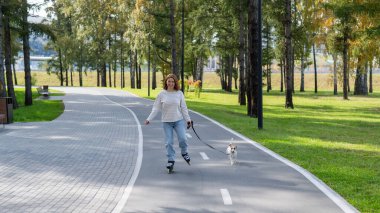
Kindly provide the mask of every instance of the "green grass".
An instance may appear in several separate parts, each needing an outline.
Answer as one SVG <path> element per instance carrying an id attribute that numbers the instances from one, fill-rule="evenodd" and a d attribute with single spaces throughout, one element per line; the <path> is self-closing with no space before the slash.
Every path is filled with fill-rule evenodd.
<path id="1" fill-rule="evenodd" d="M 216 120 L 274 151 L 308 170 L 322 180 L 341 195 L 361 212 L 380 212 L 380 92 L 371 94 L 367 97 L 350 96 L 350 100 L 343 100 L 341 96 L 334 96 L 329 92 L 320 91 L 317 96 L 313 92 L 295 93 L 294 98 L 295 109 L 284 109 L 285 98 L 284 94 L 278 91 L 264 92 L 264 130 L 257 130 L 257 119 L 246 116 L 246 106 L 237 105 L 237 93 L 228 93 L 218 90 L 209 89 L 204 91 L 199 99 L 192 93 L 187 94 L 187 103 L 189 108 L 206 115 Z M 147 97 L 147 90 L 127 90 L 143 97 Z M 160 89 L 152 92 L 151 98 L 155 97 Z"/>
<path id="2" fill-rule="evenodd" d="M 17 88 L 15 89 L 18 105 L 19 103 L 19 108 L 14 110 L 13 113 L 14 122 L 25 122 L 46 121 L 50 121 L 55 119 L 62 114 L 64 110 L 64 106 L 62 100 L 36 100 L 39 96 L 35 88 L 32 89 L 33 105 L 29 106 L 24 106 L 24 100 L 25 92 L 23 88 Z M 53 90 L 49 90 L 51 96 L 64 95 L 64 94 L 58 91 Z"/>

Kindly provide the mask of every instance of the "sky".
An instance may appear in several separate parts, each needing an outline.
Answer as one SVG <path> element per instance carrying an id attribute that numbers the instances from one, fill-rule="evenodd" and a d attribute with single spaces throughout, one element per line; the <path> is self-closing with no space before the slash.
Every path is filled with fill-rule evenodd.
<path id="1" fill-rule="evenodd" d="M 28 0 L 28 3 L 31 4 L 40 4 L 42 5 L 40 9 L 41 10 L 32 10 L 28 12 L 32 15 L 37 15 L 41 17 L 45 17 L 46 19 L 47 15 L 45 11 L 46 5 L 45 3 L 44 5 L 44 0 Z"/>

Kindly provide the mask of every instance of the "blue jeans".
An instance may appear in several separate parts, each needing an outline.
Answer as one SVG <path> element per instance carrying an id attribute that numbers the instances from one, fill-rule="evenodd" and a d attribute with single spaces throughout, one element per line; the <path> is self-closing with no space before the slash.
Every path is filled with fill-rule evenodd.
<path id="1" fill-rule="evenodd" d="M 166 146 L 168 161 L 175 161 L 175 151 L 173 145 L 174 142 L 173 137 L 173 130 L 175 131 L 178 139 L 179 145 L 181 149 L 181 154 L 183 154 L 187 153 L 187 145 L 186 130 L 185 121 L 183 120 L 178 120 L 180 121 L 172 122 L 163 122 L 163 130 L 164 128 Z"/>

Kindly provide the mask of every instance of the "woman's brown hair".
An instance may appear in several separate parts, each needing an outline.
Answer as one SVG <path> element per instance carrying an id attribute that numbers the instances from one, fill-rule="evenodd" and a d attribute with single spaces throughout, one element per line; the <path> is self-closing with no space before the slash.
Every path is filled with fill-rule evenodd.
<path id="1" fill-rule="evenodd" d="M 179 90 L 178 79 L 175 74 L 168 74 L 165 79 L 164 82 L 164 89 L 166 90 L 168 89 L 167 85 L 167 81 L 170 77 L 171 78 L 173 79 L 175 84 L 174 86 L 174 90 L 178 91 Z"/>

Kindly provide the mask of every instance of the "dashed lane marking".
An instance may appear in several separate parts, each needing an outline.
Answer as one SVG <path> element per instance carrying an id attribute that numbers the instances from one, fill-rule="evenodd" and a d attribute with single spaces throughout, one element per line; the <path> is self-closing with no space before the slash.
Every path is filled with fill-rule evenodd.
<path id="1" fill-rule="evenodd" d="M 220 189 L 221 194 L 223 199 L 224 205 L 232 205 L 232 200 L 230 196 L 229 191 L 226 189 Z"/>
<path id="2" fill-rule="evenodd" d="M 209 160 L 209 157 L 205 154 L 207 153 L 201 152 L 200 153 L 200 154 L 204 160 Z"/>

